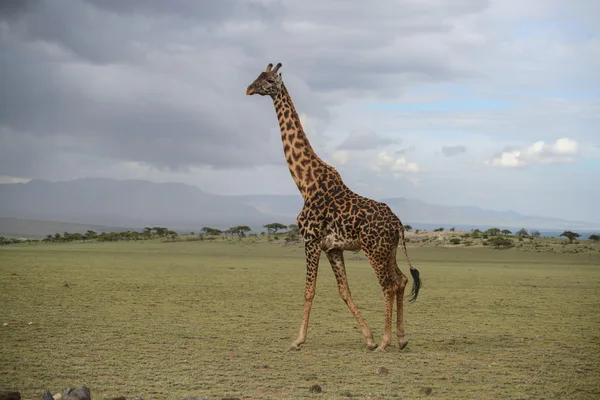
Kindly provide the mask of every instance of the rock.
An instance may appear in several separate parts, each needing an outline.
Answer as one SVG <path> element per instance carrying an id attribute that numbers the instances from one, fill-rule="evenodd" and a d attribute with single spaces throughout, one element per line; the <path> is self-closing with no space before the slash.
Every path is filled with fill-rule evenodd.
<path id="1" fill-rule="evenodd" d="M 89 388 L 85 386 L 75 389 L 71 388 L 67 388 L 64 393 L 63 398 L 65 400 L 91 400 L 91 392 Z"/>
<path id="2" fill-rule="evenodd" d="M 430 387 L 424 387 L 420 389 L 420 393 L 427 395 L 430 395 L 432 392 L 432 388 Z"/>
<path id="3" fill-rule="evenodd" d="M 377 371 L 377 374 L 385 375 L 389 374 L 389 373 L 388 369 L 384 367 L 380 367 Z"/>
<path id="4" fill-rule="evenodd" d="M 54 400 L 54 398 L 49 390 L 44 390 L 44 392 L 42 394 L 42 400 Z"/>
<path id="5" fill-rule="evenodd" d="M 346 391 L 342 393 L 342 396 L 347 397 L 353 397 L 353 396 L 350 392 Z"/>
<path id="6" fill-rule="evenodd" d="M 315 393 L 320 393 L 322 392 L 322 388 L 319 385 L 315 384 L 316 385 L 312 385 L 309 389 L 310 392 Z"/>
<path id="7" fill-rule="evenodd" d="M 14 391 L 0 391 L 0 400 L 21 400 L 21 397 L 20 392 Z M 7 324 L 3 325 L 6 326 Z"/>
<path id="8" fill-rule="evenodd" d="M 59 393 L 57 393 L 53 395 L 53 399 L 56 400 L 63 400 L 63 398 L 61 394 Z"/>

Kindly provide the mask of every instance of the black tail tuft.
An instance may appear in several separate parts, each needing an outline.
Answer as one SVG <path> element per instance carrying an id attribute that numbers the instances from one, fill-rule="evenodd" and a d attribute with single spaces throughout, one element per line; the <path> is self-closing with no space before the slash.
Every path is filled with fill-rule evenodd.
<path id="1" fill-rule="evenodd" d="M 413 280 L 413 285 L 408 302 L 412 303 L 416 300 L 420 289 L 422 285 L 419 272 L 416 268 L 411 267 L 410 270 Z"/>

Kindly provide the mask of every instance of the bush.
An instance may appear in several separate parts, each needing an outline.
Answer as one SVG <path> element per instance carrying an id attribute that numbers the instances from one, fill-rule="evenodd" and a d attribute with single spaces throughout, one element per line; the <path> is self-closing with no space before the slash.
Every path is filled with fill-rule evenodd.
<path id="1" fill-rule="evenodd" d="M 460 238 L 451 238 L 450 241 L 451 244 L 456 245 L 460 244 L 461 242 Z"/>
<path id="2" fill-rule="evenodd" d="M 513 240 L 500 236 L 495 236 L 495 237 L 489 240 L 488 239 L 488 244 L 497 249 L 506 249 L 510 248 L 514 246 L 514 244 Z"/>

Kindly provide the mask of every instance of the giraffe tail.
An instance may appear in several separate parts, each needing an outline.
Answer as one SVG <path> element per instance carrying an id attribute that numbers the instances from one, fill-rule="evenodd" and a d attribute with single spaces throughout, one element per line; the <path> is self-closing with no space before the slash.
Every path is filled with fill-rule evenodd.
<path id="1" fill-rule="evenodd" d="M 408 302 L 411 303 L 416 301 L 419 291 L 422 285 L 421 279 L 420 278 L 420 274 L 418 270 L 412 266 L 407 251 L 405 242 L 404 229 L 401 223 L 400 228 L 401 246 L 407 262 L 410 268 L 410 272 L 413 279 L 413 284 L 412 288 Z"/>

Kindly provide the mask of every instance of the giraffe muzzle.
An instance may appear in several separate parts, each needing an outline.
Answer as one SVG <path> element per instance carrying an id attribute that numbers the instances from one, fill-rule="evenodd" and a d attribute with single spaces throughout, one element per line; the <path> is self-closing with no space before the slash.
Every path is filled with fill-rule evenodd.
<path id="1" fill-rule="evenodd" d="M 249 87 L 248 87 L 246 91 L 246 95 L 251 95 L 255 94 L 255 92 L 253 88 Z"/>

